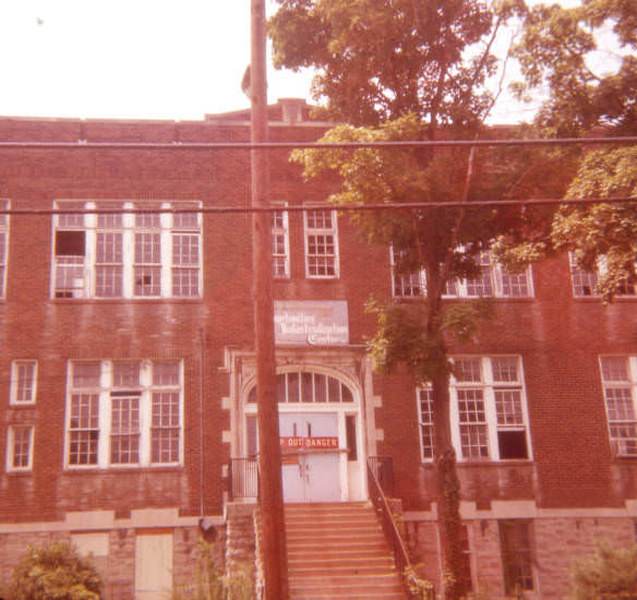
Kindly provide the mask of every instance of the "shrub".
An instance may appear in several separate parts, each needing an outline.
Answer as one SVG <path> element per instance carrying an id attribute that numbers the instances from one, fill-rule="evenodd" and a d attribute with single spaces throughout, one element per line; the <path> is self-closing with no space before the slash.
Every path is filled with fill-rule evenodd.
<path id="1" fill-rule="evenodd" d="M 231 575 L 224 575 L 215 559 L 216 550 L 215 546 L 200 539 L 197 548 L 194 579 L 191 584 L 178 587 L 172 591 L 171 600 L 251 600 L 255 599 L 254 582 L 254 569 L 248 565 L 241 565 L 234 569 Z"/>
<path id="2" fill-rule="evenodd" d="M 9 600 L 99 600 L 102 581 L 91 561 L 80 556 L 71 544 L 64 542 L 54 542 L 41 547 L 29 546 L 26 553 L 14 569 L 8 592 Z"/>
<path id="3" fill-rule="evenodd" d="M 573 568 L 572 600 L 637 600 L 637 546 L 626 548 L 613 548 L 606 544 L 600 544 L 592 556 L 587 557 L 576 562 Z"/>

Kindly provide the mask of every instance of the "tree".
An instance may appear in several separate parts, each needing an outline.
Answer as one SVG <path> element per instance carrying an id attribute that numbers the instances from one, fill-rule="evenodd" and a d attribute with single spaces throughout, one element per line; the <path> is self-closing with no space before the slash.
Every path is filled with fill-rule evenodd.
<path id="1" fill-rule="evenodd" d="M 99 575 L 91 562 L 79 556 L 75 548 L 66 542 L 54 542 L 42 547 L 29 547 L 13 572 L 8 596 L 13 600 L 99 600 L 102 583 Z"/>
<path id="2" fill-rule="evenodd" d="M 574 565 L 572 573 L 573 579 L 570 599 L 575 600 L 627 600 L 637 598 L 637 546 L 626 548 L 613 548 L 605 544 L 600 544 L 591 556 L 578 560 Z"/>
<path id="3" fill-rule="evenodd" d="M 500 197 L 507 189 L 510 194 L 521 187 L 524 177 L 514 176 L 515 167 L 522 167 L 522 153 L 468 154 L 465 149 L 440 151 L 363 149 L 352 151 L 334 149 L 297 151 L 292 158 L 303 165 L 305 177 L 312 178 L 326 171 L 340 175 L 341 188 L 328 199 L 334 204 L 466 201 L 466 206 L 451 210 L 435 209 L 354 214 L 353 219 L 368 242 L 393 247 L 399 275 L 422 270 L 426 275 L 427 292 L 421 304 L 410 307 L 375 302 L 371 308 L 377 313 L 378 328 L 370 347 L 377 367 L 387 370 L 406 363 L 418 384 L 431 384 L 434 409 L 436 489 L 447 598 L 460 598 L 465 590 L 462 569 L 459 508 L 460 494 L 449 420 L 449 379 L 453 366 L 449 358 L 450 343 L 473 338 L 480 318 L 488 313 L 484 302 L 443 303 L 444 290 L 458 278 L 480 277 L 480 258 L 497 235 L 522 228 L 529 219 L 518 209 L 504 208 L 488 211 L 471 208 L 471 199 Z M 319 70 L 313 85 L 315 98 L 326 101 L 326 115 L 349 124 L 332 129 L 322 138 L 322 142 L 438 139 L 443 131 L 445 136 L 474 137 L 483 132 L 482 124 L 495 99 L 485 85 L 498 66 L 491 49 L 501 27 L 522 5 L 505 1 L 493 10 L 479 0 L 279 0 L 280 8 L 269 24 L 277 66 L 295 69 L 311 66 Z"/>
<path id="4" fill-rule="evenodd" d="M 545 135 L 582 136 L 594 131 L 616 136 L 637 134 L 637 3 L 621 0 L 588 0 L 574 8 L 539 5 L 527 12 L 522 39 L 514 52 L 521 64 L 525 82 L 515 85 L 520 98 L 541 88 L 548 90 L 548 96 L 535 120 Z M 536 256 L 546 251 L 572 250 L 581 268 L 592 270 L 603 265 L 596 290 L 609 302 L 618 291 L 635 291 L 635 258 L 637 254 L 637 210 L 634 204 L 598 204 L 577 207 L 567 206 L 557 211 L 550 227 L 536 236 L 537 244 L 517 248 L 518 257 L 530 258 L 524 252 L 532 249 Z M 626 146 L 592 151 L 584 147 L 576 174 L 565 194 L 567 198 L 628 196 L 637 197 L 637 149 Z"/>

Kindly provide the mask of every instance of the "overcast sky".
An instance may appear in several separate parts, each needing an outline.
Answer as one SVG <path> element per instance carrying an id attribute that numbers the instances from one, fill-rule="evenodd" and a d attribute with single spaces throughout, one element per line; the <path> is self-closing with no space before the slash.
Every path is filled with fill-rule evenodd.
<path id="1" fill-rule="evenodd" d="M 0 0 L 0 111 L 0 115 L 78 117 L 200 119 L 206 114 L 247 108 L 250 104 L 240 89 L 241 78 L 249 60 L 250 0 Z M 282 97 L 310 97 L 311 73 L 295 74 L 270 68 L 268 75 L 270 103 Z M 498 122 L 514 122 L 532 117 L 532 108 L 515 105 L 505 97 L 494 120 Z M 268 0 L 268 12 L 275 10 L 274 1 Z"/>

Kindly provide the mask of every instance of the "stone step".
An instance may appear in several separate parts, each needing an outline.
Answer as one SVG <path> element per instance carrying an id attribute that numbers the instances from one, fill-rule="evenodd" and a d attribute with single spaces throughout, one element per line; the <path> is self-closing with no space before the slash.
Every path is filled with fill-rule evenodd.
<path id="1" fill-rule="evenodd" d="M 304 542 L 314 540 L 324 542 L 340 542 L 345 543 L 354 541 L 359 543 L 362 546 L 379 539 L 382 534 L 380 527 L 376 529 L 368 528 L 347 528 L 343 527 L 335 529 L 327 528 L 322 529 L 304 528 L 300 528 L 292 530 L 286 532 L 286 537 L 288 544 L 293 546 L 298 542 Z"/>
<path id="2" fill-rule="evenodd" d="M 371 524 L 378 525 L 378 521 L 375 514 L 371 513 L 363 513 L 349 515 L 345 514 L 329 515 L 330 514 L 313 515 L 309 516 L 303 515 L 286 516 L 285 520 L 286 528 L 301 526 L 326 527 L 324 526 L 337 527 L 343 525 L 367 525 Z"/>
<path id="3" fill-rule="evenodd" d="M 371 558 L 378 557 L 385 557 L 390 556 L 385 541 L 380 541 L 371 547 L 368 545 L 362 546 L 355 544 L 344 547 L 338 545 L 325 547 L 324 545 L 317 544 L 301 546 L 288 547 L 288 555 L 290 560 L 295 560 L 303 558 L 308 560 L 317 559 L 335 559 L 346 560 L 351 557 Z"/>
<path id="4" fill-rule="evenodd" d="M 334 576 L 381 575 L 395 572 L 393 564 L 389 564 L 370 565 L 362 563 L 350 565 L 351 564 L 337 564 L 330 566 L 328 572 L 325 567 L 306 563 L 301 565 L 288 565 L 288 571 L 290 576 Z"/>
<path id="5" fill-rule="evenodd" d="M 308 565 L 324 565 L 327 569 L 332 565 L 348 564 L 355 565 L 359 564 L 374 565 L 385 565 L 392 568 L 394 563 L 388 553 L 383 553 L 379 552 L 373 555 L 367 554 L 357 554 L 330 556 L 323 555 L 319 556 L 306 554 L 288 556 L 288 565 Z"/>
<path id="6" fill-rule="evenodd" d="M 405 600 L 405 595 L 392 556 L 376 514 L 368 503 L 330 503 L 320 504 L 286 505 L 285 513 L 290 591 L 290 600 Z"/>

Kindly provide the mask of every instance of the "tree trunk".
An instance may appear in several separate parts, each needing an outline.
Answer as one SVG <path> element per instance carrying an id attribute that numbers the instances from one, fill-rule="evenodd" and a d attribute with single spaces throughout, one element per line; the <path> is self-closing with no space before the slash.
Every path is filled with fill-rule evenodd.
<path id="1" fill-rule="evenodd" d="M 462 549 L 461 544 L 460 485 L 457 475 L 455 453 L 451 442 L 449 377 L 446 372 L 432 379 L 433 419 L 433 426 L 435 438 L 435 465 L 438 520 L 443 571 L 444 596 L 446 600 L 455 600 L 462 597 L 466 591 L 465 587 L 466 575 L 463 571 Z"/>
<path id="2" fill-rule="evenodd" d="M 446 600 L 458 600 L 467 592 L 461 544 L 460 485 L 457 475 L 455 453 L 451 439 L 450 406 L 448 352 L 441 327 L 442 319 L 442 295 L 446 282 L 440 266 L 436 259 L 428 260 L 427 333 L 429 341 L 437 340 L 432 359 L 437 365 L 431 383 L 432 389 L 433 423 L 435 448 L 434 457 L 434 464 L 436 479 L 437 512 L 443 573 L 444 596 Z"/>

